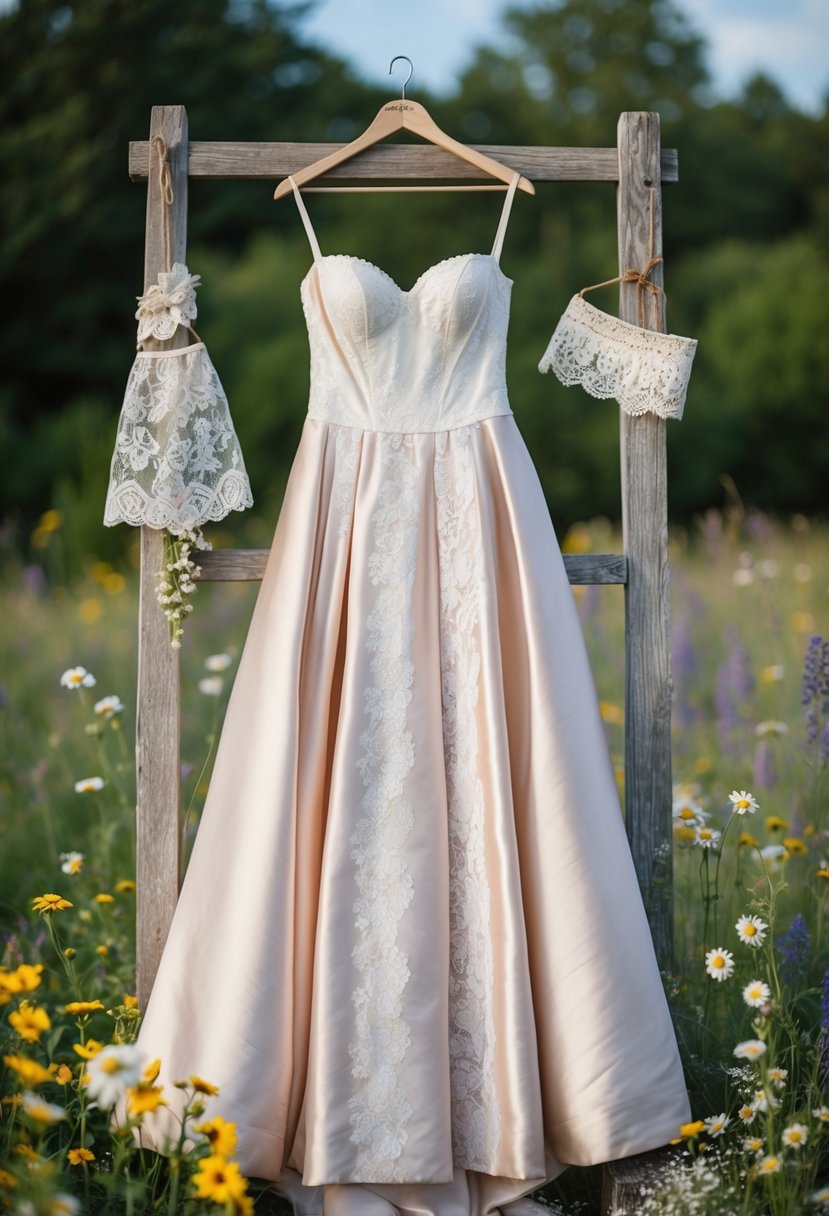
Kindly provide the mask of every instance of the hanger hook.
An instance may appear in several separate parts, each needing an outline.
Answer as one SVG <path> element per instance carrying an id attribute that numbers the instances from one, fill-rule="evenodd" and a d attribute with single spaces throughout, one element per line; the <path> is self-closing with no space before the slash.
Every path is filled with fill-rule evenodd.
<path id="1" fill-rule="evenodd" d="M 413 65 L 411 60 L 408 56 L 402 55 L 398 55 L 391 59 L 388 71 L 388 75 L 392 73 L 392 69 L 397 60 L 400 59 L 406 60 L 409 65 L 409 73 L 402 86 L 401 95 L 401 99 L 405 100 L 406 93 L 405 90 L 411 79 L 413 74 Z"/>

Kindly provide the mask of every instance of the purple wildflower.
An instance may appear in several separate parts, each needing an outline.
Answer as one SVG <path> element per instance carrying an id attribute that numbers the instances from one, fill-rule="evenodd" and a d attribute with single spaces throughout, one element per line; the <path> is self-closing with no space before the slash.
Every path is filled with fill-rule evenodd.
<path id="1" fill-rule="evenodd" d="M 825 1088 L 829 1083 L 829 967 L 824 972 L 821 987 L 821 1028 L 817 1046 L 819 1057 L 819 1072 L 821 1083 Z"/>
<path id="2" fill-rule="evenodd" d="M 802 914 L 798 913 L 794 918 L 788 931 L 777 940 L 777 947 L 781 961 L 781 979 L 788 984 L 794 984 L 803 974 L 809 952 L 810 938 L 808 927 Z"/>
<path id="3" fill-rule="evenodd" d="M 769 789 L 777 784 L 777 776 L 773 750 L 768 741 L 761 739 L 756 742 L 755 750 L 753 784 L 754 788 Z"/>
<path id="4" fill-rule="evenodd" d="M 727 656 L 717 669 L 714 695 L 718 729 L 722 733 L 725 750 L 734 751 L 734 741 L 728 737 L 745 719 L 744 709 L 754 689 L 755 683 L 748 652 L 739 640 L 739 631 L 730 627 L 724 634 L 724 640 L 729 647 Z"/>
<path id="5" fill-rule="evenodd" d="M 829 712 L 829 643 L 819 635 L 813 635 L 810 640 L 804 661 L 801 702 L 805 710 L 808 743 L 813 745 L 821 731 L 821 716 L 825 721 Z"/>

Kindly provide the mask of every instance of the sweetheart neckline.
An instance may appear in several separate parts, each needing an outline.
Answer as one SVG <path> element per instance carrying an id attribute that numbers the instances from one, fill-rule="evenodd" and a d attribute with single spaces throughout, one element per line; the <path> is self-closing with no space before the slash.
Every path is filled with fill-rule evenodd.
<path id="1" fill-rule="evenodd" d="M 320 262 L 332 260 L 345 260 L 364 264 L 377 271 L 392 284 L 402 296 L 411 296 L 419 285 L 423 281 L 434 271 L 450 263 L 465 259 L 483 259 L 492 262 L 504 282 L 514 286 L 514 281 L 504 273 L 495 254 L 478 252 L 467 252 L 445 258 L 427 268 L 417 278 L 411 288 L 403 289 L 390 274 L 377 264 L 357 255 L 343 254 L 327 254 L 315 259 L 304 276 L 301 285 L 302 287 Z"/>

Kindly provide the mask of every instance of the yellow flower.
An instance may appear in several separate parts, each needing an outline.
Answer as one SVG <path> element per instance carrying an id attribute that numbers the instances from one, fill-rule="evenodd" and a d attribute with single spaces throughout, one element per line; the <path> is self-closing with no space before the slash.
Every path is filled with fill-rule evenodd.
<path id="1" fill-rule="evenodd" d="M 249 1195 L 244 1194 L 233 1197 L 233 1208 L 234 1214 L 238 1214 L 238 1216 L 254 1216 L 254 1212 L 253 1201 Z"/>
<path id="2" fill-rule="evenodd" d="M 91 1038 L 84 1043 L 77 1043 L 73 1044 L 73 1049 L 82 1059 L 92 1059 L 103 1047 L 103 1043 Z"/>
<path id="3" fill-rule="evenodd" d="M 68 1149 L 67 1156 L 71 1165 L 79 1165 L 87 1162 L 96 1160 L 95 1155 L 89 1149 L 82 1147 L 77 1148 Z"/>
<path id="4" fill-rule="evenodd" d="M 740 833 L 738 840 L 738 845 L 749 847 L 759 847 L 759 840 L 749 832 L 745 831 Z"/>
<path id="5" fill-rule="evenodd" d="M 129 1008 L 137 1008 L 138 1004 L 138 999 L 136 995 L 128 994 L 124 994 L 123 1000 L 123 1004 Z"/>
<path id="6" fill-rule="evenodd" d="M 829 864 L 822 863 L 816 871 L 816 876 L 827 879 L 829 879 Z"/>
<path id="7" fill-rule="evenodd" d="M 228 1157 L 233 1153 L 237 1143 L 236 1124 L 226 1121 L 220 1116 L 216 1116 L 212 1120 L 194 1126 L 194 1131 L 204 1134 L 208 1138 L 214 1155 Z"/>
<path id="8" fill-rule="evenodd" d="M 115 885 L 114 890 L 119 893 L 134 893 L 136 890 L 136 885 L 135 881 L 127 879 L 118 881 Z"/>
<path id="9" fill-rule="evenodd" d="M 67 1117 L 66 1112 L 63 1108 L 48 1102 L 32 1091 L 24 1091 L 22 1098 L 22 1105 L 27 1114 L 36 1121 L 45 1125 L 51 1124 Z"/>
<path id="10" fill-rule="evenodd" d="M 784 678 L 785 670 L 783 665 L 771 665 L 764 667 L 761 671 L 761 680 L 765 683 L 771 683 L 780 681 Z"/>
<path id="11" fill-rule="evenodd" d="M 70 959 L 74 958 L 76 954 L 76 950 L 72 947 L 68 947 L 64 949 L 63 953 L 66 958 Z"/>
<path id="12" fill-rule="evenodd" d="M 674 835 L 678 840 L 691 841 L 696 840 L 696 832 L 694 828 L 684 823 L 678 823 L 674 830 Z"/>
<path id="13" fill-rule="evenodd" d="M 781 1168 L 781 1161 L 779 1157 L 774 1155 L 767 1155 L 762 1158 L 758 1164 L 758 1170 L 761 1175 L 766 1175 L 778 1172 Z"/>
<path id="14" fill-rule="evenodd" d="M 237 1164 L 219 1155 L 212 1155 L 200 1161 L 198 1171 L 192 1176 L 196 1194 L 201 1198 L 211 1200 L 217 1204 L 224 1204 L 242 1197 L 246 1188 L 246 1181 L 240 1172 Z"/>
<path id="15" fill-rule="evenodd" d="M 3 1062 L 19 1076 L 24 1084 L 28 1087 L 44 1083 L 52 1079 L 50 1071 L 36 1061 L 23 1056 L 15 1055 L 3 1055 Z"/>
<path id="16" fill-rule="evenodd" d="M 16 993 L 35 990 L 41 983 L 41 973 L 43 969 L 43 964 L 30 965 L 21 963 L 14 971 L 10 972 L 0 968 L 0 990 L 10 993 Z"/>
<path id="17" fill-rule="evenodd" d="M 109 954 L 109 949 L 105 944 L 101 944 L 96 947 L 96 953 L 101 956 L 105 956 Z"/>
<path id="18" fill-rule="evenodd" d="M 9 1014 L 8 1020 L 21 1038 L 28 1042 L 35 1042 L 39 1040 L 41 1033 L 51 1028 L 51 1022 L 45 1008 L 33 1006 L 27 1001 L 23 1001 L 17 1010 Z"/>
<path id="19" fill-rule="evenodd" d="M 600 711 L 602 719 L 605 723 L 612 724 L 621 724 L 625 721 L 622 709 L 615 703 L 607 701 L 600 701 Z"/>
<path id="20" fill-rule="evenodd" d="M 103 904 L 108 904 L 114 902 L 114 896 L 107 892 L 103 892 L 96 894 L 94 898 L 96 903 Z"/>
<path id="21" fill-rule="evenodd" d="M 788 836 L 783 838 L 783 843 L 790 853 L 795 854 L 804 854 L 808 851 L 807 846 L 801 838 L 792 836 Z"/>
<path id="22" fill-rule="evenodd" d="M 789 826 L 789 821 L 786 820 L 778 816 L 770 816 L 766 818 L 764 826 L 767 832 L 774 832 L 782 830 Z"/>
<path id="23" fill-rule="evenodd" d="M 38 1153 L 29 1145 L 21 1142 L 16 1145 L 15 1146 L 13 1151 L 22 1156 L 29 1161 L 36 1162 L 40 1160 Z"/>
<path id="24" fill-rule="evenodd" d="M 219 1093 L 219 1088 L 196 1075 L 190 1074 L 190 1083 L 196 1091 L 209 1095 L 215 1095 Z"/>
<path id="25" fill-rule="evenodd" d="M 71 1081 L 73 1075 L 71 1069 L 65 1064 L 61 1063 L 58 1067 L 55 1073 L 55 1079 L 59 1084 L 64 1085 Z"/>
<path id="26" fill-rule="evenodd" d="M 39 912 L 51 912 L 66 909 L 74 906 L 71 902 L 54 893 L 47 893 L 38 897 L 33 900 L 33 910 Z"/>
<path id="27" fill-rule="evenodd" d="M 162 1096 L 162 1088 L 153 1086 L 139 1086 L 138 1088 L 127 1088 L 128 1104 L 131 1115 L 138 1115 L 153 1111 L 160 1105 L 167 1105 L 166 1101 Z"/>
<path id="28" fill-rule="evenodd" d="M 98 999 L 93 1001 L 74 1001 L 64 1006 L 64 1012 L 76 1015 L 83 1015 L 105 1009 L 105 1005 Z"/>
<path id="29" fill-rule="evenodd" d="M 11 1173 L 4 1169 L 0 1168 L 0 1187 L 7 1189 L 12 1189 L 18 1185 L 17 1181 Z"/>
<path id="30" fill-rule="evenodd" d="M 703 1120 L 699 1120 L 688 1123 L 679 1126 L 680 1136 L 684 1138 L 690 1138 L 697 1135 L 704 1130 L 705 1125 Z"/>

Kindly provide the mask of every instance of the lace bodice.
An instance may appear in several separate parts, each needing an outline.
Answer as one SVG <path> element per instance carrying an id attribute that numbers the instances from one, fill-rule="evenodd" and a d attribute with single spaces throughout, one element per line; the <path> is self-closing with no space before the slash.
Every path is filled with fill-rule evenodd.
<path id="1" fill-rule="evenodd" d="M 353 255 L 322 255 L 297 185 L 290 178 L 315 259 L 300 288 L 312 355 L 309 418 L 378 431 L 415 432 L 448 430 L 489 417 L 512 413 L 507 396 L 505 361 L 511 282 L 500 269 L 499 256 L 519 173 L 509 185 L 492 252 L 466 253 L 445 259 L 427 269 L 407 292 L 375 264 Z"/>

